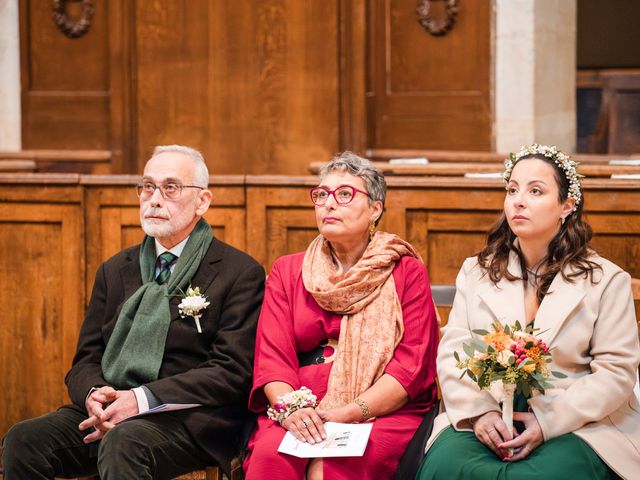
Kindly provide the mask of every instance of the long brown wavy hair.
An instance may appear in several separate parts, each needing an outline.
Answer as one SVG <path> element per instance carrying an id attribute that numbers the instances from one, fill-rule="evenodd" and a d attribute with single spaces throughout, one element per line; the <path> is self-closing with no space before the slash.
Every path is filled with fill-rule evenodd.
<path id="1" fill-rule="evenodd" d="M 544 272 L 537 283 L 536 295 L 539 303 L 545 297 L 556 274 L 560 272 L 564 280 L 573 283 L 578 276 L 590 277 L 591 283 L 596 283 L 593 272 L 602 268 L 597 264 L 588 258 L 595 253 L 589 244 L 593 235 L 592 227 L 583 219 L 584 194 L 582 200 L 565 220 L 557 233 L 548 245 L 548 253 L 538 268 Z M 504 212 L 489 231 L 486 246 L 477 256 L 479 265 L 495 285 L 503 278 L 510 281 L 519 280 L 528 281 L 528 274 L 523 253 L 515 243 L 516 237 L 509 226 Z M 567 201 L 569 190 L 569 182 L 563 171 L 552 159 L 539 154 L 523 156 L 518 162 L 530 159 L 538 159 L 544 161 L 553 167 L 555 179 L 559 189 L 558 202 Z M 522 277 L 518 277 L 507 271 L 510 251 L 516 252 L 521 265 Z M 568 271 L 567 266 L 571 266 L 572 271 Z"/>

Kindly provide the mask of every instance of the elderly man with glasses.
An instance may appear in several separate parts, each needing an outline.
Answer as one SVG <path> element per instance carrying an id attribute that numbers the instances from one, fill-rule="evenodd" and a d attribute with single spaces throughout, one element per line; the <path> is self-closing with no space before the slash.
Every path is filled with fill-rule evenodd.
<path id="1" fill-rule="evenodd" d="M 65 379 L 73 403 L 41 417 L 16 424 L 4 438 L 3 468 L 5 480 L 47 479 L 99 474 L 102 479 L 168 479 L 214 462 L 228 471 L 230 460 L 237 448 L 245 420 L 247 398 L 250 387 L 256 324 L 264 291 L 264 271 L 259 264 L 247 255 L 216 239 L 203 217 L 211 202 L 207 168 L 201 153 L 188 147 L 173 145 L 156 148 L 136 189 L 140 200 L 140 221 L 146 235 L 141 244 L 116 254 L 99 268 L 73 364 Z M 180 409 L 156 413 L 151 410 L 164 404 L 182 404 Z"/>

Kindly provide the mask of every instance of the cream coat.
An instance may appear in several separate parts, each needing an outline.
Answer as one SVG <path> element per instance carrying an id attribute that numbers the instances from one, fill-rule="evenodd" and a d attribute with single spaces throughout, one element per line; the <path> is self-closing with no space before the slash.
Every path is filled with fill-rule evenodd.
<path id="1" fill-rule="evenodd" d="M 613 263 L 595 255 L 592 259 L 604 269 L 595 278 L 601 280 L 595 285 L 579 276 L 574 284 L 564 281 L 561 275 L 556 276 L 536 315 L 535 326 L 540 329 L 538 334 L 552 350 L 553 358 L 551 369 L 561 371 L 569 377 L 552 381 L 554 388 L 528 401 L 541 427 L 545 441 L 571 431 L 586 441 L 612 469 L 626 479 L 639 478 L 640 472 L 640 407 L 633 391 L 640 360 L 640 349 L 629 275 Z M 437 359 L 438 375 L 446 411 L 436 418 L 432 435 L 427 444 L 427 450 L 442 430 L 451 424 L 458 430 L 471 429 L 468 419 L 492 410 L 500 410 L 499 405 L 487 391 L 482 391 L 466 376 L 460 381 L 461 370 L 456 367 L 453 352 L 458 351 L 464 359 L 462 345 L 471 339 L 473 329 L 488 329 L 496 318 L 506 324 L 525 320 L 523 282 L 502 280 L 495 286 L 487 276 L 483 276 L 475 258 L 466 259 L 456 281 L 457 292 L 447 326 L 443 330 Z M 508 270 L 516 276 L 522 276 L 517 256 L 512 253 Z"/>

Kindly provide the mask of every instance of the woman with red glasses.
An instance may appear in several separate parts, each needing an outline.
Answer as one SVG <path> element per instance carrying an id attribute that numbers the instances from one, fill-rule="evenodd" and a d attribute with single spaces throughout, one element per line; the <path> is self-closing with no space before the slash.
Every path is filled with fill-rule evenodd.
<path id="1" fill-rule="evenodd" d="M 348 151 L 335 158 L 321 170 L 320 184 L 309 191 L 320 233 L 304 252 L 279 258 L 274 264 L 268 280 L 257 333 L 253 387 L 248 407 L 259 414 L 258 424 L 249 442 L 250 453 L 244 464 L 247 479 L 383 479 L 392 478 L 402 454 L 425 414 L 436 402 L 435 361 L 438 339 L 438 328 L 426 268 L 412 246 L 395 235 L 375 230 L 383 212 L 386 190 L 384 176 L 368 161 Z M 373 422 L 373 427 L 363 457 L 300 458 L 277 452 L 287 430 L 301 441 L 316 444 L 326 438 L 324 422 L 345 423 Z"/>

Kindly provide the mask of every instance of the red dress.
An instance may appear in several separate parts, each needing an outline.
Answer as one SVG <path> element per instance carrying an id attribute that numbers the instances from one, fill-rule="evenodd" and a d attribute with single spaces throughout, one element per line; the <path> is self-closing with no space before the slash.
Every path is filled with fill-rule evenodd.
<path id="1" fill-rule="evenodd" d="M 266 417 L 267 400 L 262 387 L 273 381 L 286 382 L 295 389 L 306 386 L 320 399 L 325 395 L 332 362 L 299 367 L 297 353 L 313 350 L 325 338 L 339 339 L 341 315 L 322 309 L 304 286 L 302 278 L 302 265 L 304 252 L 279 258 L 274 264 L 268 279 L 257 331 L 253 385 L 248 406 L 251 410 L 260 413 L 257 426 L 249 441 L 250 452 L 244 464 L 247 480 L 260 480 L 270 478 L 298 480 L 304 478 L 308 460 L 276 452 L 287 430 Z M 424 416 L 436 399 L 436 355 L 439 333 L 426 268 L 419 260 L 406 255 L 394 266 L 393 275 L 403 313 L 404 335 L 385 371 L 399 382 L 409 394 L 409 402 L 401 409 L 376 419 L 363 457 L 323 458 L 324 479 L 389 479 L 393 477 L 399 461 L 407 445 Z"/>

